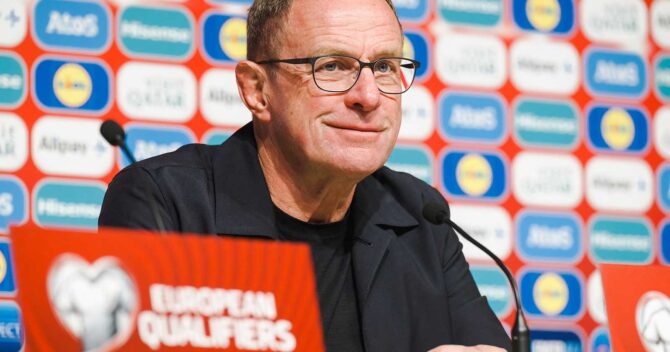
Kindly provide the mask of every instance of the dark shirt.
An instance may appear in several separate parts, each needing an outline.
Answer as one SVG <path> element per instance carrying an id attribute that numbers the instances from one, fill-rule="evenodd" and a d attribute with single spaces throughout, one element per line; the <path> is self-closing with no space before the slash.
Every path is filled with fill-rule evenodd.
<path id="1" fill-rule="evenodd" d="M 275 207 L 276 224 L 281 239 L 291 241 L 308 243 L 311 249 L 317 286 L 323 332 L 327 350 L 333 352 L 341 351 L 354 352 L 364 350 L 360 330 L 360 320 L 351 261 L 352 238 L 349 226 L 348 215 L 340 222 L 324 224 L 317 224 L 305 222 L 294 218 Z"/>

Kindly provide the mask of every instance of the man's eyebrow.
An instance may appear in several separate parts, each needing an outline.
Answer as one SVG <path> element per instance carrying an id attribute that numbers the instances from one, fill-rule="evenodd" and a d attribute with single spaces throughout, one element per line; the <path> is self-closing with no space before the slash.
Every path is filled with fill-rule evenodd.
<path id="1" fill-rule="evenodd" d="M 358 58 L 358 55 L 352 52 L 345 49 L 329 48 L 324 47 L 322 48 L 317 48 L 312 56 L 333 55 L 337 55 L 348 56 Z M 388 57 L 395 57 L 402 56 L 402 51 L 399 55 L 397 51 L 391 50 L 384 50 L 376 53 L 371 59 L 372 60 L 379 58 Z"/>

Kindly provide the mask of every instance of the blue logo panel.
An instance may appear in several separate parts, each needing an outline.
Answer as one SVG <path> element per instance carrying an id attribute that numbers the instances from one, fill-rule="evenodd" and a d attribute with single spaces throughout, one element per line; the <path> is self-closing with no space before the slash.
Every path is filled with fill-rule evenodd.
<path id="1" fill-rule="evenodd" d="M 192 133 L 185 128 L 177 127 L 173 127 L 133 125 L 126 129 L 127 137 L 127 144 L 132 153 L 138 161 L 169 152 L 173 151 L 186 144 L 194 143 L 195 141 Z M 121 169 L 129 165 L 129 161 L 121 152 L 119 161 Z"/>
<path id="2" fill-rule="evenodd" d="M 583 351 L 582 340 L 576 332 L 568 330 L 548 330 L 532 329 L 530 334 L 531 344 L 531 351 L 552 351 L 575 352 L 579 352 Z"/>
<path id="3" fill-rule="evenodd" d="M 481 294 L 486 297 L 489 305 L 494 312 L 499 317 L 503 317 L 507 315 L 511 308 L 512 300 L 512 296 L 508 281 L 498 267 L 473 266 L 470 271 Z"/>
<path id="4" fill-rule="evenodd" d="M 569 34 L 573 30 L 575 23 L 575 10 L 573 0 L 540 1 L 534 0 L 512 0 L 512 11 L 514 21 L 519 28 L 526 31 L 531 31 L 561 35 Z"/>
<path id="5" fill-rule="evenodd" d="M 645 264 L 651 261 L 653 253 L 653 246 L 652 231 L 645 219 L 617 218 L 602 216 L 596 216 L 591 222 L 589 227 L 590 247 L 590 253 L 594 262 L 628 263 L 637 264 Z"/>
<path id="6" fill-rule="evenodd" d="M 661 224 L 659 231 L 659 244 L 660 258 L 666 265 L 670 265 L 670 221 L 666 220 Z"/>
<path id="7" fill-rule="evenodd" d="M 646 113 L 639 109 L 630 107 L 620 107 L 614 106 L 594 105 L 587 112 L 587 130 L 589 146 L 598 151 L 615 152 L 640 153 L 645 151 L 648 147 L 649 143 L 649 123 Z"/>
<path id="8" fill-rule="evenodd" d="M 24 341 L 24 333 L 20 309 L 18 305 L 12 301 L 0 301 L 0 331 L 2 332 L 0 335 L 0 351 L 17 352 L 22 350 Z"/>
<path id="9" fill-rule="evenodd" d="M 24 223 L 27 219 L 27 193 L 26 188 L 19 179 L 11 176 L 0 176 L 0 233 L 8 233 L 10 225 L 19 225 Z"/>
<path id="10" fill-rule="evenodd" d="M 118 40 L 122 49 L 131 55 L 164 58 L 185 59 L 193 53 L 194 34 L 194 26 L 192 18 L 185 10 L 174 8 L 139 6 L 129 6 L 124 9 L 119 16 L 118 25 Z"/>
<path id="11" fill-rule="evenodd" d="M 428 0 L 393 0 L 394 7 L 395 7 L 398 18 L 402 21 L 411 22 L 420 22 L 424 20 L 427 16 L 428 12 Z"/>
<path id="12" fill-rule="evenodd" d="M 442 183 L 447 193 L 457 198 L 461 198 L 483 200 L 498 200 L 506 194 L 507 180 L 507 169 L 506 164 L 500 156 L 493 153 L 478 151 L 463 151 L 457 150 L 446 153 L 442 159 Z"/>
<path id="13" fill-rule="evenodd" d="M 439 104 L 440 118 L 440 128 L 447 140 L 454 140 L 491 143 L 500 143 L 505 135 L 505 110 L 502 99 L 498 95 L 486 94 L 473 94 L 458 92 L 449 92 L 441 96 Z"/>
<path id="14" fill-rule="evenodd" d="M 53 0 L 49 1 L 38 1 L 34 8 L 33 27 L 37 42 L 49 49 L 79 50 L 96 52 L 100 52 L 107 48 L 110 41 L 110 13 L 101 3 L 85 1 Z"/>
<path id="15" fill-rule="evenodd" d="M 404 57 L 412 58 L 422 63 L 416 72 L 415 82 L 428 78 L 428 70 L 432 62 L 430 62 L 430 57 L 428 41 L 424 35 L 417 31 L 405 31 L 405 35 L 409 42 L 404 44 L 406 50 L 412 51 L 408 53 L 404 53 Z"/>
<path id="16" fill-rule="evenodd" d="M 670 164 L 663 164 L 659 169 L 657 179 L 658 201 L 660 206 L 666 213 L 670 212 Z"/>
<path id="17" fill-rule="evenodd" d="M 534 318 L 559 319 L 576 319 L 583 312 L 582 282 L 576 275 L 568 271 L 529 270 L 523 273 L 519 281 L 521 299 L 523 307 L 527 315 Z"/>
<path id="18" fill-rule="evenodd" d="M 82 183 L 60 180 L 45 180 L 35 188 L 33 196 L 33 220 L 42 227 L 97 229 L 97 222 L 105 191 L 104 185 L 90 182 Z"/>
<path id="19" fill-rule="evenodd" d="M 89 113 L 98 113 L 107 108 L 110 102 L 111 90 L 110 76 L 108 70 L 100 63 L 92 61 L 68 61 L 57 59 L 44 59 L 37 63 L 34 69 L 33 80 L 33 87 L 34 93 L 40 105 L 49 110 Z"/>
<path id="20" fill-rule="evenodd" d="M 440 16 L 446 21 L 454 24 L 479 27 L 494 27 L 499 23 L 502 17 L 504 5 L 502 0 L 454 0 L 450 1 L 438 1 L 438 11 Z"/>
<path id="21" fill-rule="evenodd" d="M 246 19 L 242 17 L 225 15 L 216 13 L 210 13 L 205 16 L 202 26 L 202 44 L 205 56 L 215 63 L 234 64 L 241 60 L 246 58 L 246 43 L 247 39 L 246 28 Z"/>
<path id="22" fill-rule="evenodd" d="M 522 98 L 516 102 L 514 109 L 514 130 L 515 136 L 523 146 L 538 147 L 573 148 L 577 144 L 579 137 L 579 116 L 576 109 L 572 103 L 566 101 L 542 100 L 527 98 Z"/>
<path id="23" fill-rule="evenodd" d="M 544 213 L 527 211 L 518 216 L 517 221 L 517 247 L 522 257 L 526 260 L 532 260 L 554 262 L 565 262 L 572 263 L 580 259 L 582 254 L 582 238 L 581 225 L 577 216 L 572 214 L 552 213 Z"/>
<path id="24" fill-rule="evenodd" d="M 670 101 L 670 55 L 661 55 L 656 59 L 654 67 L 654 74 L 655 90 L 659 98 L 666 101 Z"/>
<path id="25" fill-rule="evenodd" d="M 429 184 L 432 184 L 433 178 L 433 166 L 432 159 L 428 152 L 425 149 L 418 147 L 397 145 L 392 151 L 387 161 L 386 166 L 397 171 L 406 172 L 420 179 Z"/>
<path id="26" fill-rule="evenodd" d="M 26 78 L 27 76 L 25 66 L 21 58 L 12 53 L 4 52 L 0 52 L 0 107 L 7 107 L 12 108 L 22 103 L 25 96 L 27 84 Z"/>
<path id="27" fill-rule="evenodd" d="M 15 278 L 14 280 L 13 256 L 11 250 L 10 243 L 6 240 L 0 239 L 0 295 L 14 295 L 16 291 Z"/>
<path id="28" fill-rule="evenodd" d="M 584 62 L 586 87 L 595 95 L 610 97 L 639 98 L 643 96 L 647 89 L 648 83 L 646 67 L 644 59 L 635 53 L 601 49 L 587 50 Z"/>
<path id="29" fill-rule="evenodd" d="M 611 344 L 609 334 L 607 329 L 602 327 L 597 329 L 592 333 L 591 338 L 590 344 L 591 348 L 590 351 L 597 352 L 611 352 Z"/>
<path id="30" fill-rule="evenodd" d="M 233 133 L 231 132 L 216 130 L 208 132 L 207 132 L 205 136 L 203 138 L 203 143 L 210 145 L 220 145 L 228 139 Z"/>

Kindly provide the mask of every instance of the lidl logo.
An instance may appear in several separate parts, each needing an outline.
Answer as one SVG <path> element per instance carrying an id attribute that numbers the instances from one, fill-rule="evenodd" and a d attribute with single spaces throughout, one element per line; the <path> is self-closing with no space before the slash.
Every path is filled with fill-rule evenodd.
<path id="1" fill-rule="evenodd" d="M 54 0 L 37 2 L 34 8 L 33 23 L 33 31 L 38 43 L 49 49 L 59 49 L 71 51 L 85 51 L 100 52 L 105 50 L 109 46 L 111 35 L 110 11 L 102 3 L 77 0 Z"/>
<path id="2" fill-rule="evenodd" d="M 477 286 L 481 294 L 486 297 L 489 305 L 495 314 L 499 317 L 504 317 L 510 312 L 512 300 L 512 296 L 507 279 L 498 267 L 478 266 L 472 266 L 470 270 Z"/>
<path id="3" fill-rule="evenodd" d="M 425 35 L 418 31 L 406 30 L 405 32 L 403 46 L 403 57 L 411 58 L 420 62 L 421 64 L 416 73 L 415 82 L 424 80 L 428 75 L 428 71 L 431 64 L 430 60 L 431 56 L 429 52 L 429 45 Z"/>
<path id="4" fill-rule="evenodd" d="M 505 108 L 502 100 L 499 96 L 491 94 L 474 94 L 459 92 L 448 92 L 440 97 L 439 103 L 440 119 L 440 130 L 447 140 L 455 140 L 496 144 L 500 143 L 506 135 Z"/>
<path id="5" fill-rule="evenodd" d="M 25 65 L 20 57 L 10 52 L 0 52 L 0 107 L 11 108 L 15 107 L 21 104 L 25 98 L 27 85 L 26 78 L 26 70 Z"/>
<path id="6" fill-rule="evenodd" d="M 591 347 L 590 351 L 597 352 L 610 352 L 612 349 L 609 334 L 607 328 L 601 327 L 593 331 L 590 340 L 590 347 Z"/>
<path id="7" fill-rule="evenodd" d="M 4 239 L 0 239 L 0 295 L 14 295 L 16 291 L 16 286 L 14 277 L 13 258 L 11 247 L 9 241 Z"/>
<path id="8" fill-rule="evenodd" d="M 513 18 L 518 27 L 524 30 L 563 35 L 570 33 L 573 30 L 575 21 L 575 12 L 573 0 L 513 0 Z"/>
<path id="9" fill-rule="evenodd" d="M 184 127 L 153 126 L 149 125 L 131 125 L 126 128 L 127 140 L 127 144 L 137 161 L 173 151 L 186 144 L 195 143 L 195 138 L 192 132 Z M 120 153 L 119 158 L 119 164 L 122 169 L 130 163 L 125 156 Z"/>
<path id="10" fill-rule="evenodd" d="M 241 17 L 231 16 L 215 13 L 210 13 L 205 16 L 202 26 L 202 43 L 205 56 L 212 61 L 216 63 L 228 63 L 233 64 L 246 58 L 246 43 L 247 39 L 246 26 L 246 19 Z"/>
<path id="11" fill-rule="evenodd" d="M 213 129 L 205 133 L 205 134 L 202 138 L 202 143 L 210 145 L 220 145 L 228 139 L 232 134 L 232 132 L 217 129 Z"/>
<path id="12" fill-rule="evenodd" d="M 645 264 L 652 260 L 654 243 L 650 226 L 645 219 L 625 218 L 617 218 L 605 216 L 596 216 L 590 221 L 589 230 L 589 238 L 590 254 L 594 262 Z"/>
<path id="13" fill-rule="evenodd" d="M 0 350 L 5 351 L 17 352 L 23 350 L 24 338 L 24 332 L 20 309 L 18 305 L 12 301 L 0 301 L 0 333 Z"/>
<path id="14" fill-rule="evenodd" d="M 427 150 L 421 147 L 405 145 L 397 145 L 392 151 L 386 163 L 386 166 L 394 170 L 408 173 L 420 179 L 429 184 L 432 184 L 433 178 L 433 167 L 432 158 Z"/>
<path id="15" fill-rule="evenodd" d="M 666 101 L 670 101 L 670 55 L 661 55 L 655 60 L 654 67 L 654 86 L 657 96 L 661 99 Z"/>
<path id="16" fill-rule="evenodd" d="M 659 167 L 657 178 L 657 188 L 658 194 L 657 198 L 660 206 L 666 212 L 670 212 L 670 164 L 666 163 Z"/>
<path id="17" fill-rule="evenodd" d="M 569 213 L 551 213 L 526 211 L 518 215 L 516 223 L 517 247 L 521 256 L 527 261 L 533 261 L 562 262 L 573 263 L 580 260 L 583 252 L 581 224 L 577 216 Z"/>
<path id="18" fill-rule="evenodd" d="M 531 344 L 531 350 L 540 352 L 544 351 L 561 352 L 580 352 L 584 350 L 582 346 L 582 339 L 579 334 L 574 331 L 568 330 L 556 330 L 532 329 L 530 334 Z"/>
<path id="19" fill-rule="evenodd" d="M 634 98 L 641 98 L 646 93 L 648 85 L 647 73 L 645 61 L 640 55 L 630 52 L 601 49 L 591 49 L 586 52 L 584 62 L 586 87 L 593 95 L 611 97 Z"/>
<path id="20" fill-rule="evenodd" d="M 660 258 L 666 265 L 670 265 L 670 220 L 665 220 L 659 229 L 659 234 L 660 242 L 659 240 L 660 252 Z"/>
<path id="21" fill-rule="evenodd" d="M 487 152 L 483 153 L 479 151 L 450 151 L 444 155 L 442 165 L 443 185 L 448 193 L 455 197 L 461 197 L 471 199 L 494 200 L 502 198 L 506 192 L 507 174 L 505 163 L 499 155 Z"/>
<path id="22" fill-rule="evenodd" d="M 532 98 L 522 98 L 516 101 L 513 111 L 513 117 L 514 135 L 520 145 L 531 147 L 543 147 L 571 149 L 575 147 L 579 139 L 579 120 L 577 110 L 572 102 L 567 101 L 534 99 Z"/>
<path id="23" fill-rule="evenodd" d="M 520 280 L 520 288 L 522 305 L 528 316 L 535 318 L 542 318 L 559 319 L 563 318 L 576 319 L 583 312 L 582 283 L 575 273 L 567 271 L 528 270 L 521 275 Z"/>
<path id="24" fill-rule="evenodd" d="M 194 47 L 194 22 L 191 16 L 186 10 L 176 7 L 127 6 L 118 16 L 117 40 L 122 50 L 130 56 L 160 58 L 184 60 L 192 55 Z"/>
<path id="25" fill-rule="evenodd" d="M 649 130 L 648 119 L 645 112 L 637 108 L 599 105 L 594 105 L 587 112 L 588 141 L 591 147 L 598 151 L 638 153 L 645 151 L 649 144 Z"/>
<path id="26" fill-rule="evenodd" d="M 393 0 L 394 7 L 395 7 L 398 18 L 402 21 L 413 22 L 420 22 L 424 20 L 427 16 L 428 12 L 428 0 Z"/>
<path id="27" fill-rule="evenodd" d="M 458 25 L 481 27 L 493 27 L 499 24 L 502 17 L 504 5 L 502 0 L 440 0 L 437 2 L 439 15 L 447 22 Z"/>
<path id="28" fill-rule="evenodd" d="M 42 227 L 71 228 L 97 229 L 97 222 L 106 188 L 105 183 L 92 181 L 82 182 L 77 182 L 53 179 L 46 179 L 37 184 L 33 192 L 33 202 L 32 207 L 33 221 Z"/>
<path id="29" fill-rule="evenodd" d="M 106 109 L 110 103 L 111 85 L 109 71 L 100 63 L 96 61 L 69 61 L 51 58 L 40 60 L 35 66 L 33 76 L 33 90 L 38 101 L 45 109 L 50 110 L 86 113 L 99 113 Z"/>
<path id="30" fill-rule="evenodd" d="M 23 224 L 27 220 L 28 212 L 28 194 L 25 185 L 17 177 L 6 175 L 0 175 L 0 233 L 8 234 L 10 226 L 15 226 Z"/>
<path id="31" fill-rule="evenodd" d="M 0 46 L 7 47 L 13 47 L 22 42 L 26 35 L 27 29 L 28 18 L 26 10 L 27 3 L 23 0 L 4 0 L 0 2 L 0 33 L 3 33 L 0 37 Z"/>

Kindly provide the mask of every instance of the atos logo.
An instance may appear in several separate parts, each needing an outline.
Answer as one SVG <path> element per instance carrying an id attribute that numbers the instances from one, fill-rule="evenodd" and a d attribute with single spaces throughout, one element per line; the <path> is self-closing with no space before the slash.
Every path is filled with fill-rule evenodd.
<path id="1" fill-rule="evenodd" d="M 597 96 L 629 98 L 640 98 L 644 96 L 647 90 L 648 84 L 647 73 L 645 61 L 642 57 L 637 54 L 631 52 L 617 51 L 602 49 L 590 49 L 585 54 L 584 63 L 586 87 L 590 93 Z"/>
<path id="2" fill-rule="evenodd" d="M 500 23 L 502 17 L 504 5 L 502 0 L 438 0 L 437 3 L 439 15 L 447 22 L 457 25 L 473 26 L 478 27 L 494 27 Z"/>
<path id="3" fill-rule="evenodd" d="M 392 0 L 398 17 L 401 21 L 414 22 L 420 22 L 424 20 L 427 16 L 428 12 L 428 0 Z"/>
<path id="4" fill-rule="evenodd" d="M 449 194 L 457 198 L 477 199 L 486 200 L 499 200 L 506 195 L 507 173 L 507 167 L 501 156 L 495 153 L 490 152 L 470 151 L 451 151 L 446 153 L 442 159 L 442 182 L 444 187 Z"/>
<path id="5" fill-rule="evenodd" d="M 246 58 L 247 53 L 246 40 L 247 42 L 246 19 L 242 17 L 229 16 L 216 13 L 208 13 L 204 18 L 202 25 L 202 41 L 205 57 L 215 63 L 224 63 L 233 64 Z"/>
<path id="6" fill-rule="evenodd" d="M 0 233 L 8 234 L 10 226 L 17 226 L 23 224 L 27 220 L 28 214 L 28 193 L 26 188 L 22 181 L 14 176 L 8 175 L 0 175 Z"/>
<path id="7" fill-rule="evenodd" d="M 204 134 L 202 138 L 202 143 L 210 145 L 220 145 L 228 139 L 234 132 L 217 129 L 211 129 Z"/>
<path id="8" fill-rule="evenodd" d="M 670 213 L 670 164 L 666 163 L 659 167 L 657 174 L 657 181 L 658 201 L 660 206 L 666 213 Z"/>
<path id="9" fill-rule="evenodd" d="M 670 220 L 665 220 L 662 224 L 659 229 L 659 235 L 660 241 L 659 242 L 660 250 L 659 248 L 660 254 L 660 258 L 666 265 L 670 265 Z"/>
<path id="10" fill-rule="evenodd" d="M 43 227 L 71 228 L 97 229 L 97 222 L 106 188 L 105 184 L 101 182 L 77 182 L 53 179 L 45 179 L 37 184 L 33 192 L 33 202 L 32 207 L 33 221 Z"/>
<path id="11" fill-rule="evenodd" d="M 568 34 L 573 30 L 575 21 L 575 12 L 574 5 L 572 0 L 513 0 L 513 18 L 517 26 L 523 30 L 562 35 Z"/>
<path id="12" fill-rule="evenodd" d="M 575 273 L 565 270 L 554 271 L 542 270 L 527 270 L 521 274 L 519 281 L 521 300 L 524 309 L 530 318 L 565 319 L 577 319 L 583 311 L 582 290 L 582 281 Z"/>
<path id="13" fill-rule="evenodd" d="M 191 131 L 183 127 L 178 127 L 139 125 L 132 124 L 126 127 L 127 144 L 134 156 L 138 161 L 176 150 L 183 145 L 195 142 L 195 137 Z M 120 168 L 126 167 L 130 162 L 121 152 L 119 155 L 119 162 Z"/>
<path id="14" fill-rule="evenodd" d="M 118 18 L 118 29 L 117 40 L 122 50 L 130 56 L 160 58 L 180 60 L 184 60 L 192 55 L 194 47 L 194 23 L 190 14 L 183 9 L 177 8 L 138 6 L 128 6 L 122 10 Z"/>
<path id="15" fill-rule="evenodd" d="M 658 97 L 666 102 L 670 102 L 670 55 L 661 55 L 656 58 L 654 65 L 654 78 L 655 86 L 654 84 L 655 91 Z"/>
<path id="16" fill-rule="evenodd" d="M 578 217 L 569 213 L 546 213 L 526 211 L 518 216 L 516 225 L 517 241 L 517 247 L 521 256 L 527 261 L 544 261 L 573 263 L 579 260 L 583 253 L 581 224 Z"/>
<path id="17" fill-rule="evenodd" d="M 26 77 L 26 69 L 23 60 L 18 56 L 10 52 L 0 52 L 0 107 L 13 108 L 21 104 L 25 98 L 27 86 Z"/>
<path id="18" fill-rule="evenodd" d="M 490 94 L 470 94 L 459 92 L 447 92 L 439 98 L 440 122 L 440 131 L 447 140 L 465 141 L 494 144 L 500 144 L 506 135 L 505 108 L 503 101 L 499 96 Z"/>
<path id="19" fill-rule="evenodd" d="M 38 43 L 49 49 L 61 49 L 71 51 L 85 51 L 100 52 L 106 50 L 110 43 L 111 24 L 110 20 L 111 16 L 109 10 L 102 3 L 85 1 L 57 0 L 37 2 L 34 8 L 33 23 L 33 31 Z"/>
<path id="20" fill-rule="evenodd" d="M 534 329 L 530 332 L 531 346 L 531 350 L 539 352 L 579 352 L 583 351 L 582 343 L 582 339 L 577 332 L 569 330 L 546 330 Z"/>
<path id="21" fill-rule="evenodd" d="M 587 114 L 587 128 L 588 140 L 591 147 L 597 151 L 616 152 L 639 153 L 643 152 L 648 148 L 649 142 L 649 130 L 648 119 L 645 112 L 636 108 L 596 105 L 589 108 Z"/>
<path id="22" fill-rule="evenodd" d="M 67 61 L 59 59 L 42 59 L 35 65 L 33 73 L 33 90 L 38 102 L 44 109 L 49 110 L 85 113 L 100 113 L 106 109 L 110 103 L 111 84 L 109 71 L 102 62 L 81 60 L 77 61 Z"/>
<path id="23" fill-rule="evenodd" d="M 646 264 L 652 260 L 654 243 L 651 228 L 645 219 L 625 218 L 616 218 L 605 216 L 596 216 L 590 220 L 589 229 L 590 254 L 594 262 Z"/>
<path id="24" fill-rule="evenodd" d="M 499 268 L 495 267 L 481 266 L 472 266 L 470 270 L 477 286 L 481 294 L 486 297 L 489 305 L 495 314 L 499 317 L 505 317 L 511 310 L 512 297 L 508 282 L 506 278 Z"/>
<path id="25" fill-rule="evenodd" d="M 433 180 L 433 167 L 432 158 L 427 150 L 423 147 L 404 145 L 397 145 L 392 151 L 386 163 L 386 166 L 394 170 L 408 173 L 428 184 L 432 184 Z"/>
<path id="26" fill-rule="evenodd" d="M 416 72 L 415 83 L 424 80 L 429 76 L 428 71 L 432 63 L 430 62 L 431 56 L 428 41 L 425 35 L 418 31 L 406 30 L 404 35 L 403 50 L 403 57 L 414 59 L 422 63 Z"/>
<path id="27" fill-rule="evenodd" d="M 528 98 L 521 98 L 514 103 L 513 116 L 514 135 L 519 144 L 529 147 L 543 147 L 573 149 L 576 145 L 579 139 L 579 116 L 576 108 L 572 102 L 555 100 L 543 100 Z"/>
<path id="28" fill-rule="evenodd" d="M 11 247 L 9 241 L 4 239 L 0 239 L 0 295 L 14 295 L 16 291 L 16 286 L 14 277 L 13 260 L 13 256 L 11 251 Z"/>
<path id="29" fill-rule="evenodd" d="M 24 332 L 21 315 L 20 307 L 12 301 L 0 301 L 0 333 L 0 350 L 5 351 L 10 351 L 14 352 L 23 351 L 24 339 Z"/>
<path id="30" fill-rule="evenodd" d="M 612 351 L 612 349 L 609 334 L 606 328 L 600 327 L 593 332 L 591 336 L 589 346 L 590 344 L 590 351 L 597 352 L 608 352 Z"/>

